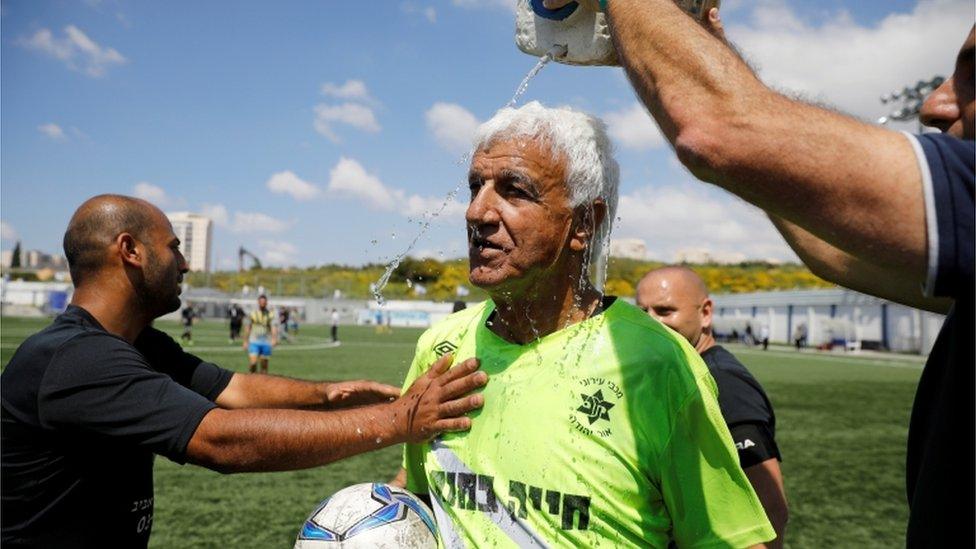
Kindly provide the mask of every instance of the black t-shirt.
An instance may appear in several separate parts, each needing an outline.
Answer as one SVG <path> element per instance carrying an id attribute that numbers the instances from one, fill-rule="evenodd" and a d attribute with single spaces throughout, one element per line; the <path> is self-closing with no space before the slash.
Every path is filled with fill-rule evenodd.
<path id="1" fill-rule="evenodd" d="M 20 345 L 0 378 L 0 402 L 2 406 L 2 464 L 2 506 L 0 516 L 4 547 L 146 547 L 153 519 L 153 454 L 160 454 L 182 464 L 188 442 L 205 414 L 215 407 L 213 401 L 229 383 L 232 373 L 184 352 L 168 335 L 149 327 L 140 336 L 135 346 L 105 331 L 86 310 L 72 305 L 49 326 Z"/>
<path id="2" fill-rule="evenodd" d="M 955 301 L 925 365 L 916 394 L 909 431 L 906 474 L 910 516 L 907 540 L 909 547 L 973 547 L 976 543 L 973 522 L 975 516 L 976 464 L 974 401 L 976 359 L 974 355 L 974 206 L 974 159 L 976 148 L 973 141 L 963 141 L 944 134 L 926 134 L 916 137 L 926 206 L 927 239 L 929 244 L 926 292 L 930 296 L 952 297 Z"/>
<path id="3" fill-rule="evenodd" d="M 782 459 L 775 441 L 775 415 L 771 404 L 761 385 L 737 358 L 721 346 L 715 345 L 702 353 L 702 357 L 714 379 L 718 390 L 718 400 L 721 412 L 728 425 L 738 452 L 741 466 L 745 468 L 773 458 Z"/>

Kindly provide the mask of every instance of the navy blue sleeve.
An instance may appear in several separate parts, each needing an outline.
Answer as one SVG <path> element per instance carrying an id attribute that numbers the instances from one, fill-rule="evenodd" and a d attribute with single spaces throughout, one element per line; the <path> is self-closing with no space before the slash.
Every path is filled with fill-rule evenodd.
<path id="1" fill-rule="evenodd" d="M 960 298 L 965 291 L 972 291 L 974 271 L 974 187 L 974 164 L 976 156 L 976 146 L 973 141 L 964 141 L 945 134 L 924 134 L 916 137 L 925 161 L 920 163 L 926 204 L 926 219 L 929 250 L 926 294 L 930 296 Z"/>
<path id="2" fill-rule="evenodd" d="M 98 436 L 126 444 L 137 445 L 180 463 L 184 461 L 186 446 L 202 419 L 216 405 L 205 397 L 177 383 L 169 376 L 153 369 L 136 349 L 119 339 L 106 334 L 84 334 L 69 340 L 55 354 L 41 383 L 37 398 L 39 420 L 43 427 Z"/>
<path id="3" fill-rule="evenodd" d="M 186 352 L 167 334 L 150 326 L 141 333 L 135 342 L 136 348 L 155 370 L 170 376 L 178 383 L 209 399 L 213 402 L 230 382 L 233 372 L 226 370 Z"/>

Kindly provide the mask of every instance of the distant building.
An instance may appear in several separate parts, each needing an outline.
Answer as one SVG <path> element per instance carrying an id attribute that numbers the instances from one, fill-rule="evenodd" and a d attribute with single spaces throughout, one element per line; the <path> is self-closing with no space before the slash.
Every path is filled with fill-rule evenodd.
<path id="1" fill-rule="evenodd" d="M 210 250 L 212 242 L 212 222 L 210 218 L 202 215 L 188 212 L 173 212 L 167 214 L 176 235 L 181 240 L 180 249 L 187 260 L 191 271 L 202 271 L 207 272 L 211 271 L 210 256 Z"/>
<path id="2" fill-rule="evenodd" d="M 57 254 L 49 254 L 36 250 L 22 250 L 20 260 L 21 268 L 33 270 L 46 269 L 51 269 L 54 271 L 62 271 L 67 270 L 67 262 L 64 256 Z M 10 268 L 14 254 L 12 250 L 5 250 L 0 253 L 0 265 L 5 268 Z"/>
<path id="3" fill-rule="evenodd" d="M 770 340 L 774 342 L 789 343 L 797 327 L 802 324 L 806 331 L 807 345 L 820 348 L 877 349 L 926 354 L 930 352 L 945 317 L 846 289 L 832 289 L 776 291 L 713 295 L 713 331 L 718 337 L 727 336 L 735 329 L 741 335 L 748 324 L 756 334 L 763 327 L 768 328 Z"/>
<path id="4" fill-rule="evenodd" d="M 641 239 L 633 238 L 631 239 L 617 239 L 611 240 L 610 247 L 610 251 L 609 256 L 619 258 L 643 260 L 647 258 L 647 251 L 645 242 Z"/>
<path id="5" fill-rule="evenodd" d="M 698 248 L 685 248 L 677 251 L 674 255 L 674 263 L 680 263 L 703 264 L 733 264 L 745 261 L 748 258 L 742 253 L 714 251 Z"/>

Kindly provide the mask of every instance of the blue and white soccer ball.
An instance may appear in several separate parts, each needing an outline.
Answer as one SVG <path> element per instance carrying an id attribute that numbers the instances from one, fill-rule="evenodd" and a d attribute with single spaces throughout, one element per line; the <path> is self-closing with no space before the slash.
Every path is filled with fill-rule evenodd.
<path id="1" fill-rule="evenodd" d="M 437 549 L 437 531 L 432 511 L 413 494 L 405 490 L 381 483 L 363 483 L 344 488 L 319 504 L 306 520 L 296 539 L 295 549 L 356 548 L 394 548 Z"/>

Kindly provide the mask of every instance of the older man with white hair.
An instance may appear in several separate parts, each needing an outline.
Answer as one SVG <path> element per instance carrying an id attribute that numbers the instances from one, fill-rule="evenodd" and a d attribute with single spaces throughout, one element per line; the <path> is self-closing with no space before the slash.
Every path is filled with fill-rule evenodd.
<path id="1" fill-rule="evenodd" d="M 451 352 L 458 359 L 477 357 L 492 380 L 484 390 L 484 408 L 473 415 L 470 433 L 405 446 L 406 487 L 431 498 L 445 546 L 669 546 L 755 546 L 776 537 L 756 496 L 738 464 L 736 452 L 718 407 L 714 382 L 695 350 L 682 338 L 628 303 L 603 294 L 589 276 L 609 233 L 617 200 L 618 169 L 601 121 L 569 108 L 552 109 L 532 102 L 519 109 L 504 108 L 477 130 L 469 177 L 471 196 L 466 215 L 471 283 L 487 291 L 492 299 L 452 315 L 422 335 L 405 386 L 423 373 L 432 358 Z"/>

